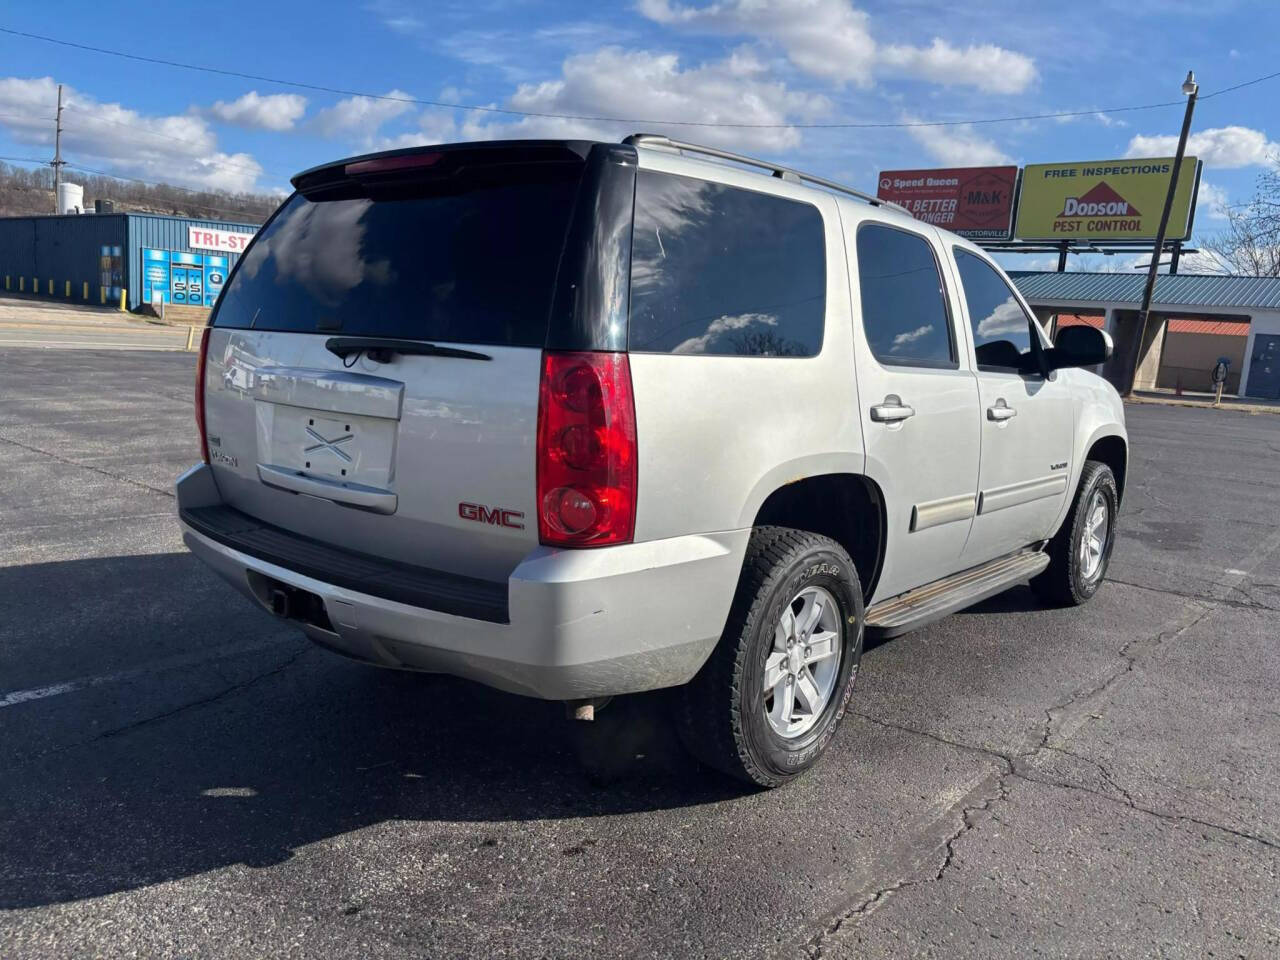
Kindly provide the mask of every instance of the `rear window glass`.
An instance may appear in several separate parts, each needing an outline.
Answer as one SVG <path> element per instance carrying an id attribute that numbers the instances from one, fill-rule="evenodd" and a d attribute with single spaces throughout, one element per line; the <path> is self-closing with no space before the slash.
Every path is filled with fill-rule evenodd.
<path id="1" fill-rule="evenodd" d="M 813 356 L 820 351 L 824 326 L 826 270 L 823 225 L 819 211 L 810 204 L 695 179 L 647 171 L 638 172 L 633 240 L 629 348 L 634 351 L 708 355 Z"/>
<path id="2" fill-rule="evenodd" d="M 545 341 L 551 297 L 582 168 L 567 163 L 450 178 L 446 184 L 401 184 L 361 196 L 358 186 L 312 200 L 296 193 L 244 254 L 219 304 L 215 324 L 221 327 L 402 338 L 495 345 L 542 346 Z"/>

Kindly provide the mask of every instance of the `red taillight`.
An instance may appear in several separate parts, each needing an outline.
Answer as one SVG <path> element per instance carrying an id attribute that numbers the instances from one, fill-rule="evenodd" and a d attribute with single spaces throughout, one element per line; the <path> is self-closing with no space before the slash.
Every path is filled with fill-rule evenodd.
<path id="1" fill-rule="evenodd" d="M 544 352 L 537 428 L 537 499 L 540 542 L 547 545 L 567 547 L 598 546 L 631 542 L 634 532 L 637 478 L 637 453 L 634 404 L 628 358 L 625 353 Z"/>
<path id="2" fill-rule="evenodd" d="M 205 418 L 205 374 L 210 330 L 207 326 L 202 332 L 199 351 L 195 384 L 195 418 L 199 436 L 201 455 L 204 462 L 208 465 L 209 459 Z"/>

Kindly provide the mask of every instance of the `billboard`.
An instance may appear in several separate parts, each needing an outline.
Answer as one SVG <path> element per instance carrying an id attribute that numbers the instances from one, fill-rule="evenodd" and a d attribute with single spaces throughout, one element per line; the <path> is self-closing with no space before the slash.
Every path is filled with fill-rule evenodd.
<path id="1" fill-rule="evenodd" d="M 880 174 L 877 196 L 905 207 L 916 219 L 945 228 L 970 239 L 1007 239 L 1010 231 L 1018 169 L 1013 166 L 941 169 L 885 171 Z"/>
<path id="2" fill-rule="evenodd" d="M 1028 165 L 1024 169 L 1014 237 L 1020 240 L 1140 240 L 1156 237 L 1175 158 L 1147 158 L 1077 163 Z M 1186 239 L 1189 235 L 1199 168 L 1196 157 L 1184 157 L 1167 231 L 1168 240 Z"/>

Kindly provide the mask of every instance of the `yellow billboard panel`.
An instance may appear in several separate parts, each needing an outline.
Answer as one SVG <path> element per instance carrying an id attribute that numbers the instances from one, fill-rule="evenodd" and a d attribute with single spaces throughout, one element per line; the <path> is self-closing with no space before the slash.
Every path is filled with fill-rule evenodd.
<path id="1" fill-rule="evenodd" d="M 1156 237 L 1175 158 L 1146 158 L 1077 163 L 1027 165 L 1024 170 L 1014 235 L 1019 240 L 1136 240 Z M 1192 156 L 1183 159 L 1166 235 L 1169 240 L 1188 238 L 1198 161 Z"/>

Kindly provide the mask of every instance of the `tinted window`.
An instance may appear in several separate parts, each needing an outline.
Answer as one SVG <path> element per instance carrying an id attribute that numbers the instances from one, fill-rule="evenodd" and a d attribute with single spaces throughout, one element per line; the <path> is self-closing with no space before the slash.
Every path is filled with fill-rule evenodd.
<path id="1" fill-rule="evenodd" d="M 976 360 L 979 367 L 1021 370 L 1034 369 L 1030 320 L 1006 282 L 995 269 L 982 259 L 957 247 L 954 252 L 973 333 Z"/>
<path id="2" fill-rule="evenodd" d="M 502 345 L 543 346 L 551 298 L 581 167 L 548 164 L 543 168 L 504 167 L 498 172 L 450 178 L 446 183 L 381 187 L 370 197 L 357 185 L 313 200 L 296 193 L 244 254 L 219 306 L 215 325 L 266 330 L 366 335 Z"/>
<path id="3" fill-rule="evenodd" d="M 934 366 L 954 366 L 955 360 L 944 290 L 932 246 L 925 238 L 905 231 L 870 223 L 859 228 L 857 235 L 857 256 L 864 332 L 873 354 L 883 363 Z"/>
<path id="4" fill-rule="evenodd" d="M 813 356 L 821 349 L 825 312 L 825 249 L 821 216 L 813 205 L 684 177 L 642 171 L 638 174 L 632 253 L 632 276 L 629 345 L 631 350 L 669 353 L 774 356 Z"/>

